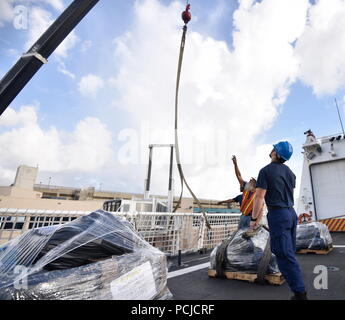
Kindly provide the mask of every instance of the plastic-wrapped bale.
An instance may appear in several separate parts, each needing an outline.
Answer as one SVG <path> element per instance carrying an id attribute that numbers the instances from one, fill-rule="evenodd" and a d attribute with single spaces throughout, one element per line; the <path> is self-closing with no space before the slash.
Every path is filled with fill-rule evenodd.
<path id="1" fill-rule="evenodd" d="M 226 255 L 224 255 L 223 267 L 225 271 L 257 273 L 258 271 L 259 264 L 262 258 L 265 247 L 269 238 L 269 232 L 263 228 L 261 228 L 255 236 L 248 238 L 243 237 L 243 236 L 247 229 L 241 229 L 237 231 L 233 239 L 231 240 L 226 249 Z M 278 273 L 279 269 L 277 264 L 275 255 L 272 252 L 266 274 L 271 274 Z M 219 245 L 211 252 L 210 261 L 210 269 L 216 269 L 216 255 L 220 245 Z"/>
<path id="2" fill-rule="evenodd" d="M 297 225 L 296 238 L 296 250 L 298 251 L 302 249 L 319 250 L 327 250 L 332 247 L 332 238 L 329 231 L 327 226 L 325 224 L 318 222 L 312 222 L 310 223 L 305 223 Z"/>
<path id="3" fill-rule="evenodd" d="M 137 234 L 130 223 L 124 219 L 103 210 L 99 210 L 63 225 L 33 229 L 14 239 L 0 248 L 0 299 L 13 299 L 24 300 L 28 299 L 57 300 L 63 299 L 74 300 L 128 300 L 171 299 L 172 295 L 167 287 L 167 264 L 165 255 L 145 241 Z"/>

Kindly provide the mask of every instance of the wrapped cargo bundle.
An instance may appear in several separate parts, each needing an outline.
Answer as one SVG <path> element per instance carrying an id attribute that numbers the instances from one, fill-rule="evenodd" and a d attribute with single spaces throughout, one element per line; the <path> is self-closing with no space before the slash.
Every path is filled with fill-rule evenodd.
<path id="1" fill-rule="evenodd" d="M 251 237 L 245 237 L 246 229 L 242 229 L 238 230 L 229 243 L 226 248 L 226 254 L 224 255 L 223 268 L 226 271 L 231 271 L 235 272 L 237 271 L 251 273 L 257 273 L 266 245 L 269 240 L 269 233 L 265 228 L 260 228 L 257 233 L 257 234 Z M 271 256 L 267 268 L 266 274 L 278 273 L 279 269 L 277 264 L 275 255 L 270 252 Z M 216 269 L 216 255 L 221 245 L 219 245 L 211 252 L 210 269 Z"/>
<path id="2" fill-rule="evenodd" d="M 16 299 L 23 300 L 27 299 L 58 300 L 62 299 L 75 300 L 130 300 L 169 299 L 173 297 L 167 287 L 167 264 L 165 255 L 145 241 L 135 232 L 131 224 L 124 219 L 103 210 L 99 210 L 63 225 L 33 229 L 14 239 L 0 248 L 0 299 Z"/>
<path id="3" fill-rule="evenodd" d="M 318 222 L 313 222 L 309 223 L 305 223 L 297 225 L 296 238 L 296 250 L 306 249 L 315 250 L 328 250 L 332 245 L 332 238 L 329 231 L 327 226 L 325 224 Z"/>

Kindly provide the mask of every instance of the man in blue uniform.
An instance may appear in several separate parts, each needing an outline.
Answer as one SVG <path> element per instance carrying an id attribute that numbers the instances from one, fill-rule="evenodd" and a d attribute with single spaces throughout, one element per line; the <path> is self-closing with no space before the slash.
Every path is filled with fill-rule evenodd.
<path id="1" fill-rule="evenodd" d="M 266 202 L 268 213 L 267 217 L 270 234 L 271 251 L 275 254 L 279 268 L 287 282 L 294 295 L 291 299 L 302 300 L 307 300 L 304 282 L 301 270 L 295 256 L 296 244 L 296 238 L 297 216 L 293 208 L 294 203 L 293 194 L 296 178 L 293 172 L 283 163 L 292 157 L 293 150 L 291 144 L 285 140 L 274 145 L 270 155 L 271 159 L 271 163 L 260 170 L 256 186 L 256 193 L 250 226 L 253 230 L 258 226 L 262 211 L 261 209 L 264 201 Z"/>

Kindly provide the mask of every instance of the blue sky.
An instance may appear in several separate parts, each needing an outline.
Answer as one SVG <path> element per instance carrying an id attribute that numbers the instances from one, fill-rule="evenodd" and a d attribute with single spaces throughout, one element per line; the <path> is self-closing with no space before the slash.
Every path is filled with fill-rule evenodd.
<path id="1" fill-rule="evenodd" d="M 181 88 L 181 129 L 181 148 L 186 160 L 186 172 L 195 190 L 204 198 L 221 198 L 233 195 L 238 189 L 229 159 L 232 154 L 237 154 L 244 176 L 256 175 L 261 166 L 267 163 L 270 146 L 281 139 L 290 139 L 296 152 L 290 165 L 299 177 L 302 164 L 301 145 L 305 139 L 303 132 L 311 128 L 318 137 L 341 132 L 334 101 L 337 97 L 344 121 L 344 87 L 345 45 L 341 36 L 345 30 L 345 1 L 339 0 L 309 2 L 305 0 L 281 0 L 243 1 L 240 6 L 237 1 L 216 0 L 191 0 L 193 20 L 189 26 Z M 179 17 L 185 1 L 156 0 L 110 1 L 101 0 L 75 29 L 69 44 L 53 55 L 11 104 L 12 113 L 0 122 L 0 140 L 6 157 L 0 161 L 0 185 L 12 183 L 18 164 L 39 165 L 40 171 L 37 183 L 47 183 L 50 176 L 53 184 L 83 187 L 94 186 L 101 189 L 142 192 L 146 169 L 146 155 L 147 143 L 171 143 L 174 85 L 182 22 Z M 8 10 L 22 4 L 27 9 L 28 25 L 26 30 L 17 30 L 13 24 L 15 16 L 3 9 L 0 18 L 0 77 L 4 74 L 27 48 L 30 40 L 36 39 L 43 21 L 54 20 L 71 1 L 64 0 L 16 1 L 1 0 Z M 167 154 L 157 150 L 152 192 L 165 194 L 167 175 Z M 126 145 L 144 155 L 124 160 Z M 195 147 L 199 152 L 206 144 L 205 159 L 191 155 Z M 141 143 L 144 125 L 149 125 L 151 137 Z M 225 142 L 215 149 L 206 149 L 222 140 L 215 133 L 222 135 Z M 334 36 L 333 27 L 340 31 Z M 176 194 L 179 188 L 176 175 Z M 333 34 L 331 41 L 323 41 Z"/>

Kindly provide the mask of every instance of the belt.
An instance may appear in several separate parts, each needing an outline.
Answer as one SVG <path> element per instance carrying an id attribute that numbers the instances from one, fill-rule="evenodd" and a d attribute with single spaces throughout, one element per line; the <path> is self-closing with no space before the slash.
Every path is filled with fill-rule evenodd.
<path id="1" fill-rule="evenodd" d="M 272 206 L 267 206 L 268 211 L 278 210 L 285 209 L 290 209 L 294 207 L 286 207 Z"/>

